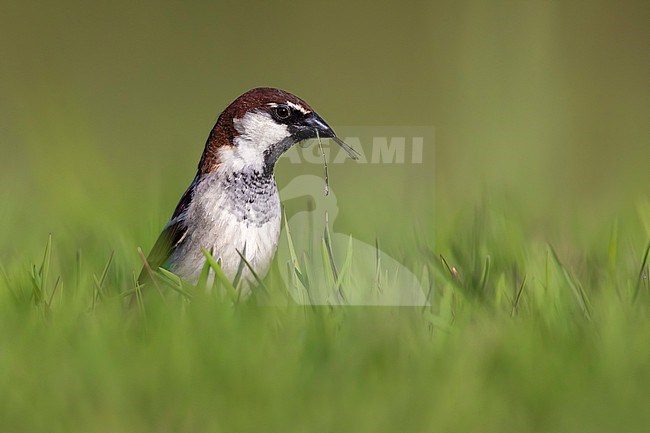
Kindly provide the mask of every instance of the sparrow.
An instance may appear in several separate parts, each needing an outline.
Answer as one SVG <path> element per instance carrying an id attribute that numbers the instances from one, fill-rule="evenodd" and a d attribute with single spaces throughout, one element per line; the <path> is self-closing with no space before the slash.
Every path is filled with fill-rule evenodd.
<path id="1" fill-rule="evenodd" d="M 247 265 L 242 267 L 241 253 L 259 278 L 263 278 L 269 269 L 278 245 L 281 228 L 281 203 L 274 175 L 275 165 L 281 155 L 295 144 L 312 138 L 331 138 L 354 159 L 358 158 L 357 152 L 339 139 L 329 125 L 303 100 L 288 92 L 279 89 L 262 87 L 253 89 L 236 98 L 220 115 L 209 135 L 193 181 L 184 193 L 148 256 L 147 262 L 152 271 L 162 267 L 193 284 L 197 283 L 206 261 L 203 249 L 211 252 L 231 282 L 240 271 L 240 291 L 250 292 L 249 285 L 255 281 Z M 138 279 L 140 285 L 150 280 L 151 274 L 146 263 Z"/>

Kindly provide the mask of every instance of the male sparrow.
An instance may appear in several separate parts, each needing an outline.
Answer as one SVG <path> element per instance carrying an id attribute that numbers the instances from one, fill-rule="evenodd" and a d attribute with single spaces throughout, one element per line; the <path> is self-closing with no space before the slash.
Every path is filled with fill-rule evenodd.
<path id="1" fill-rule="evenodd" d="M 207 140 L 194 180 L 182 196 L 171 218 L 160 235 L 148 257 L 148 265 L 154 270 L 163 267 L 195 285 L 206 262 L 202 248 L 212 252 L 214 258 L 221 261 L 221 268 L 231 282 L 239 272 L 243 290 L 247 291 L 253 277 L 246 266 L 242 267 L 241 252 L 258 276 L 262 278 L 268 271 L 278 244 L 281 226 L 281 211 L 279 194 L 274 177 L 274 167 L 279 157 L 294 144 L 304 140 L 320 137 L 331 138 L 344 148 L 353 159 L 357 159 L 357 153 L 337 137 L 332 129 L 307 103 L 290 93 L 274 88 L 255 88 L 241 95 L 221 113 Z M 138 280 L 143 285 L 149 276 L 149 269 L 143 269 Z"/>

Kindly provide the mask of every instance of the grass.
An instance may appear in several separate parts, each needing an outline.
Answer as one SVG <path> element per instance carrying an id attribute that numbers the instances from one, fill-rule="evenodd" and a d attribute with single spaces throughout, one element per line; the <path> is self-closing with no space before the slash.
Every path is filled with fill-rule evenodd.
<path id="1" fill-rule="evenodd" d="M 168 273 L 159 295 L 141 298 L 139 311 L 125 308 L 124 296 L 134 289 L 134 275 L 139 266 L 137 256 L 126 247 L 101 255 L 59 249 L 56 235 L 47 238 L 39 259 L 27 267 L 23 256 L 0 267 L 0 388 L 5 391 L 0 404 L 0 422 L 3 431 L 616 431 L 643 431 L 650 423 L 646 408 L 650 385 L 650 338 L 648 264 L 649 245 L 641 243 L 646 215 L 640 212 L 624 227 L 614 222 L 608 239 L 587 251 L 560 254 L 551 244 L 535 241 L 503 241 L 506 232 L 515 240 L 522 221 L 511 221 L 506 227 L 486 209 L 478 209 L 470 223 L 462 222 L 457 235 L 434 249 L 425 236 L 409 245 L 410 253 L 400 258 L 414 270 L 421 270 L 431 305 L 420 307 L 299 306 L 291 302 L 277 268 L 263 281 L 267 290 L 244 301 L 227 292 L 188 288 Z M 321 257 L 298 257 L 294 247 L 291 261 L 298 276 L 302 265 L 331 260 L 331 251 L 325 242 Z M 311 283 L 339 286 L 351 269 L 350 257 L 340 257 L 339 273 Z M 302 278 L 293 281 L 305 288 Z"/>

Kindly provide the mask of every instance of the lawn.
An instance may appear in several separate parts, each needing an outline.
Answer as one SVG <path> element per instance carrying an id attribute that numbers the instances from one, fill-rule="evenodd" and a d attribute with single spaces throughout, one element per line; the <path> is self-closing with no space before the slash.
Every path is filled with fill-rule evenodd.
<path id="1" fill-rule="evenodd" d="M 0 385 L 5 391 L 0 408 L 3 431 L 588 431 L 641 431 L 650 421 L 646 409 L 650 377 L 650 338 L 647 229 L 639 221 L 649 222 L 648 205 L 642 203 L 626 225 L 613 223 L 608 237 L 596 237 L 590 249 L 564 247 L 561 254 L 550 244 L 528 239 L 520 221 L 499 218 L 503 208 L 474 210 L 469 223 L 458 222 L 453 240 L 428 243 L 426 234 L 409 242 L 401 259 L 422 276 L 429 302 L 422 306 L 307 306 L 294 303 L 276 267 L 264 281 L 268 294 L 259 290 L 248 300 L 233 300 L 221 291 L 190 287 L 191 301 L 163 285 L 163 296 L 150 294 L 139 310 L 125 308 L 124 295 L 134 287 L 133 277 L 140 267 L 128 241 L 116 247 L 116 236 L 130 237 L 128 233 L 105 234 L 98 226 L 96 243 L 104 253 L 64 247 L 69 241 L 56 235 L 43 240 L 43 247 L 10 258 L 2 264 L 0 283 Z M 325 279 L 311 284 L 332 284 Z M 304 259 L 321 261 L 325 256 Z"/>

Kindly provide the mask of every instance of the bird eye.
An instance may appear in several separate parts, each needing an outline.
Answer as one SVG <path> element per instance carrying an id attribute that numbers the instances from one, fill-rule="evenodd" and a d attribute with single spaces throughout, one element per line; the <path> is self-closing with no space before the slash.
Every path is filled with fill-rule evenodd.
<path id="1" fill-rule="evenodd" d="M 275 113 L 279 119 L 284 120 L 290 117 L 290 110 L 288 107 L 284 106 L 277 106 L 275 109 Z"/>

